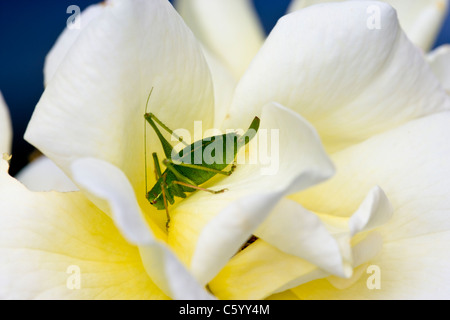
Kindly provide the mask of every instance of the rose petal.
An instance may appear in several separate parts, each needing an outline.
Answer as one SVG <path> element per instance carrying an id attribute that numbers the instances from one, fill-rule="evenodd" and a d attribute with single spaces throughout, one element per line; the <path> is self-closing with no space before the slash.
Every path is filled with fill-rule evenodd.
<path id="1" fill-rule="evenodd" d="M 297 257 L 283 253 L 274 247 L 261 240 L 258 240 L 243 251 L 235 255 L 213 280 L 209 284 L 210 289 L 218 298 L 226 300 L 246 299 L 250 300 L 263 299 L 276 292 L 280 292 L 284 291 L 283 286 L 294 278 L 299 283 L 303 283 L 324 277 L 326 273 L 310 263 Z"/>
<path id="2" fill-rule="evenodd" d="M 448 0 L 417 0 L 413 1 L 395 0 L 385 0 L 383 1 L 393 6 L 398 12 L 400 24 L 413 43 L 420 47 L 425 51 L 427 51 L 432 47 L 445 18 L 448 6 Z M 292 0 L 289 10 L 291 12 L 304 8 L 311 5 L 320 3 L 341 1 L 343 0 Z"/>
<path id="3" fill-rule="evenodd" d="M 263 140 L 269 134 L 277 139 L 270 144 L 277 149 L 272 151 L 272 169 L 261 163 L 255 164 L 238 164 L 236 171 L 229 177 L 213 184 L 215 190 L 228 189 L 225 193 L 213 195 L 205 192 L 197 192 L 178 204 L 171 214 L 173 218 L 169 233 L 169 243 L 187 265 L 191 266 L 192 271 L 200 282 L 206 284 L 227 262 L 238 250 L 284 195 L 303 189 L 327 179 L 333 174 L 333 167 L 327 157 L 313 128 L 298 115 L 276 104 L 269 104 L 263 110 L 258 138 L 250 142 L 250 155 L 265 151 Z"/>
<path id="4" fill-rule="evenodd" d="M 139 246 L 144 265 L 151 278 L 166 294 L 175 299 L 208 299 L 212 298 L 195 280 L 162 241 L 158 241 L 146 225 L 132 188 L 126 177 L 119 169 L 104 161 L 86 158 L 78 160 L 72 166 L 75 179 L 87 189 L 98 197 L 107 201 L 110 205 L 115 223 L 129 243 Z"/>
<path id="5" fill-rule="evenodd" d="M 368 290 L 366 284 L 367 277 L 362 277 L 354 286 L 341 292 L 318 284 L 299 288 L 300 297 L 321 298 L 327 297 L 342 298 L 415 299 L 448 297 L 448 290 L 446 286 L 450 281 L 447 271 L 450 267 L 449 243 L 450 229 L 450 164 L 450 130 L 448 124 L 450 120 L 450 113 L 446 112 L 416 120 L 389 132 L 374 137 L 365 142 L 331 156 L 338 169 L 335 177 L 323 184 L 293 197 L 308 209 L 331 213 L 335 215 L 347 216 L 350 209 L 357 207 L 364 191 L 374 184 L 382 186 L 394 209 L 394 215 L 387 223 L 375 230 L 383 239 L 382 251 L 369 262 L 380 267 L 382 274 L 382 290 Z"/>
<path id="6" fill-rule="evenodd" d="M 293 293 L 289 290 L 286 291 L 272 295 L 266 298 L 266 300 L 283 300 L 287 301 L 288 300 L 298 300 L 298 297 Z"/>
<path id="7" fill-rule="evenodd" d="M 351 266 L 344 267 L 344 263 L 338 243 L 328 231 L 317 215 L 306 210 L 297 203 L 286 199 L 282 199 L 267 218 L 255 232 L 255 235 L 284 252 L 304 259 L 311 263 L 320 267 L 329 273 L 336 274 L 342 277 L 347 277 L 351 275 L 352 270 Z"/>
<path id="8" fill-rule="evenodd" d="M 448 299 L 449 295 L 447 285 L 450 280 L 447 272 L 450 261 L 444 253 L 449 252 L 450 232 L 440 232 L 422 237 L 405 239 L 390 243 L 384 244 L 380 254 L 368 264 L 361 266 L 360 278 L 351 285 L 342 290 L 335 287 L 333 282 L 325 280 L 319 280 L 291 289 L 300 299 L 357 300 L 372 300 L 376 299 L 385 300 L 401 300 Z M 370 267 L 377 267 L 379 271 L 381 288 L 370 290 L 367 283 L 372 281 L 370 277 L 374 275 L 373 271 Z"/>
<path id="9" fill-rule="evenodd" d="M 358 281 L 361 277 L 367 266 L 366 262 L 371 260 L 377 256 L 380 252 L 382 248 L 383 241 L 380 235 L 375 232 L 371 232 L 360 242 L 353 247 L 352 250 L 354 270 L 352 277 L 346 278 L 339 277 L 335 276 L 331 276 L 326 278 L 334 287 L 342 290 L 346 289 L 350 287 Z"/>
<path id="10" fill-rule="evenodd" d="M 78 29 L 74 28 L 70 29 L 66 27 L 57 40 L 55 44 L 46 57 L 44 68 L 44 84 L 47 85 L 56 72 L 58 68 L 71 48 L 78 38 L 82 31 L 88 26 L 90 22 L 96 19 L 105 10 L 105 2 L 100 4 L 95 4 L 88 7 L 80 14 L 79 18 L 81 22 Z"/>
<path id="11" fill-rule="evenodd" d="M 390 0 L 386 2 L 393 6 L 397 10 L 401 26 L 413 43 L 421 48 L 426 52 L 431 49 L 437 37 L 447 15 L 448 5 L 448 0 L 422 0 L 411 2 L 407 2 L 400 0 Z"/>
<path id="12" fill-rule="evenodd" d="M 8 164 L 0 159 L 0 202 L 2 206 L 0 213 L 0 298 L 5 299 L 162 299 L 168 298 L 149 278 L 142 264 L 138 249 L 125 241 L 109 217 L 99 210 L 79 192 L 63 193 L 40 193 L 30 192 L 20 183 L 7 174 Z M 77 290 L 77 270 L 80 277 L 80 288 Z"/>
<path id="13" fill-rule="evenodd" d="M 286 253 L 300 257 L 316 265 L 329 273 L 345 278 L 351 275 L 354 264 L 352 250 L 350 244 L 352 237 L 358 233 L 369 231 L 386 223 L 392 216 L 392 207 L 384 192 L 378 187 L 374 187 L 368 194 L 357 210 L 352 215 L 350 219 L 343 219 L 325 214 L 313 214 L 294 201 L 283 199 L 261 226 L 256 230 L 255 235 Z"/>
<path id="14" fill-rule="evenodd" d="M 177 9 L 199 40 L 216 56 L 225 64 L 237 79 L 243 74 L 247 67 L 262 45 L 265 37 L 264 32 L 250 0 L 229 0 L 225 1 L 217 0 L 178 0 L 176 5 Z"/>
<path id="15" fill-rule="evenodd" d="M 440 81 L 444 89 L 450 94 L 450 45 L 444 45 L 439 47 L 427 55 L 427 59 L 434 73 Z"/>
<path id="16" fill-rule="evenodd" d="M 51 160 L 46 157 L 42 156 L 29 164 L 16 175 L 16 179 L 26 186 L 30 191 L 57 191 L 61 192 L 78 191 L 78 189 L 74 184 Z"/>
<path id="17" fill-rule="evenodd" d="M 212 54 L 207 50 L 203 49 L 204 54 L 210 70 L 213 83 L 214 91 L 214 99 L 215 103 L 214 116 L 214 128 L 221 128 L 224 121 L 229 110 L 237 83 L 236 81 L 228 69 Z"/>
<path id="18" fill-rule="evenodd" d="M 450 100 L 423 58 L 423 54 L 408 39 L 399 27 L 395 11 L 388 4 L 366 1 L 349 1 L 312 6 L 284 17 L 279 21 L 262 48 L 237 86 L 231 113 L 230 121 L 247 122 L 266 102 L 275 101 L 298 112 L 314 125 L 328 150 L 335 151 L 364 140 L 375 134 L 394 128 L 410 120 L 450 108 Z M 382 29 L 370 29 L 367 24 L 367 8 L 371 5 L 379 6 L 382 18 Z"/>
<path id="19" fill-rule="evenodd" d="M 382 243 L 381 237 L 374 233 L 367 234 L 370 228 L 385 222 L 391 215 L 390 206 L 381 188 L 375 187 L 369 193 L 357 211 L 349 218 L 335 217 L 323 214 L 313 215 L 294 202 L 283 199 L 276 207 L 255 233 L 260 239 L 250 245 L 233 257 L 220 273 L 212 280 L 209 286 L 213 292 L 221 298 L 236 299 L 258 299 L 296 287 L 309 281 L 325 277 L 337 286 L 346 286 L 357 281 L 361 275 L 358 269 L 352 274 L 352 269 L 373 259 L 380 251 Z M 366 232 L 352 240 L 352 232 Z M 259 280 L 264 277 L 264 281 Z"/>
<path id="20" fill-rule="evenodd" d="M 378 186 L 373 188 L 358 209 L 352 216 L 349 221 L 349 227 L 351 236 L 353 236 L 360 232 L 369 231 L 383 225 L 389 221 L 393 214 L 393 209 L 391 204 L 383 190 Z"/>
<path id="21" fill-rule="evenodd" d="M 197 41 L 168 1 L 162 0 L 147 1 L 138 0 L 134 1 L 109 1 L 101 14 L 84 28 L 58 68 L 37 106 L 25 135 L 26 140 L 34 145 L 53 161 L 71 178 L 70 166 L 73 161 L 87 156 L 105 160 L 120 168 L 131 181 L 141 206 L 150 212 L 152 209 L 145 198 L 144 125 L 144 114 L 149 93 L 154 88 L 147 111 L 152 112 L 172 129 L 183 128 L 193 132 L 194 120 L 202 120 L 204 130 L 212 126 L 214 109 L 213 93 L 209 70 Z M 161 151 L 160 142 L 149 128 L 147 152 Z M 155 181 L 154 174 L 148 176 L 149 185 Z M 101 201 L 90 195 L 91 200 L 100 205 Z M 164 223 L 161 218 L 160 224 L 163 229 Z M 149 162 L 149 173 L 153 171 Z"/>

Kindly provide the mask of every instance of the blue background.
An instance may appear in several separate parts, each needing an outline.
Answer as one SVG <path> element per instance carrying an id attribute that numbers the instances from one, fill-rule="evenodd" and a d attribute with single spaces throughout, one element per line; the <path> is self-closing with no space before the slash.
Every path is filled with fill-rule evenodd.
<path id="1" fill-rule="evenodd" d="M 78 5 L 82 10 L 89 5 L 99 1 L 79 0 L 31 0 L 27 1 L 21 0 L 0 0 L 0 88 L 9 107 L 12 119 L 14 132 L 13 151 L 13 158 L 10 172 L 14 174 L 27 163 L 29 156 L 34 148 L 23 140 L 23 135 L 33 110 L 43 91 L 43 63 L 46 55 L 65 26 L 69 16 L 66 12 L 68 5 Z M 278 19 L 285 13 L 290 0 L 254 0 L 254 4 L 266 31 L 270 31 Z M 447 20 L 435 46 L 445 43 L 450 43 L 450 19 Z"/>

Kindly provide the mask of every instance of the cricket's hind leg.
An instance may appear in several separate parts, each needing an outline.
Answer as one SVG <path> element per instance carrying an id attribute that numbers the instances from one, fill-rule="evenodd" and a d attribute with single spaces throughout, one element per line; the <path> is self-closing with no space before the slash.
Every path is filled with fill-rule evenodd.
<path id="1" fill-rule="evenodd" d="M 186 183 L 179 181 L 173 181 L 172 183 L 197 190 L 208 192 L 214 194 L 219 194 L 228 191 L 228 189 L 215 190 L 199 187 L 199 186 Z"/>
<path id="2" fill-rule="evenodd" d="M 224 192 L 228 190 L 226 189 L 219 190 L 217 191 L 213 190 L 199 187 L 197 184 L 177 171 L 173 165 L 172 162 L 166 159 L 162 162 L 165 164 L 169 171 L 170 171 L 175 175 L 178 180 L 179 181 L 172 181 L 171 184 L 175 184 L 186 187 L 191 188 L 195 190 L 199 190 L 204 191 L 215 194 L 223 193 Z"/>

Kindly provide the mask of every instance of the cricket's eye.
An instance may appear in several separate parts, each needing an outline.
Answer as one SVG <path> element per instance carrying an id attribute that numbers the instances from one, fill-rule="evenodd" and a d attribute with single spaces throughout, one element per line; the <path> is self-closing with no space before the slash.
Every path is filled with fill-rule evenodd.
<path id="1" fill-rule="evenodd" d="M 158 196 L 154 195 L 154 200 L 150 201 L 150 205 L 151 204 L 153 205 L 157 203 L 157 197 Z"/>

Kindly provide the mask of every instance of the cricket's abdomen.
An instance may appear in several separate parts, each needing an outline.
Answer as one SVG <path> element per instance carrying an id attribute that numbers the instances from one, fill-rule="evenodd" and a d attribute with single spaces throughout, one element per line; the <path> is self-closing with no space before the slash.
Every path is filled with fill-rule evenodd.
<path id="1" fill-rule="evenodd" d="M 237 140 L 239 136 L 235 132 L 226 134 L 215 136 L 194 142 L 194 143 L 180 151 L 177 158 L 172 160 L 176 162 L 222 171 L 234 162 L 238 149 Z M 207 171 L 194 169 L 177 165 L 174 165 L 179 172 L 194 182 L 198 185 L 205 183 L 218 173 Z"/>

